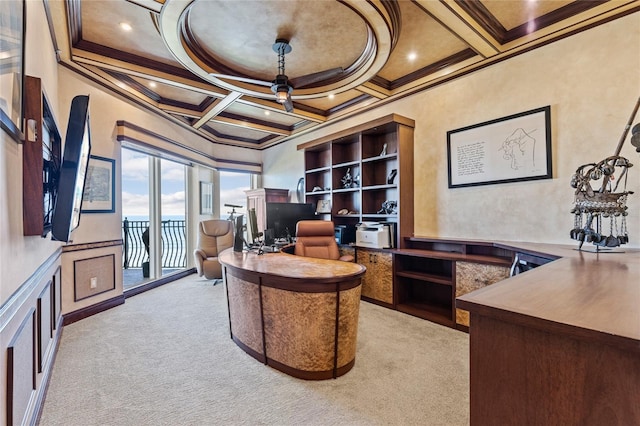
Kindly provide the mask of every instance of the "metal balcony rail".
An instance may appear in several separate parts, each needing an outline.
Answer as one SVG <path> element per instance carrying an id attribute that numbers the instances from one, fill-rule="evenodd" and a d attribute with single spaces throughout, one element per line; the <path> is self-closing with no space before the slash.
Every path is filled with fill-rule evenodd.
<path id="1" fill-rule="evenodd" d="M 122 225 L 123 235 L 123 265 L 124 269 L 135 268 L 142 268 L 144 263 L 149 261 L 149 221 L 136 221 L 125 218 Z M 186 268 L 186 228 L 184 220 L 163 220 L 161 226 L 162 268 Z"/>

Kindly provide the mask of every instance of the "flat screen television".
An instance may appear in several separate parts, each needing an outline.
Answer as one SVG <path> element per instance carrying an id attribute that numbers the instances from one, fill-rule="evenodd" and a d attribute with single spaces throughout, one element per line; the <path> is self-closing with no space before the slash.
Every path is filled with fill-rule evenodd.
<path id="1" fill-rule="evenodd" d="M 72 100 L 62 160 L 58 180 L 57 194 L 51 221 L 52 225 L 52 239 L 60 241 L 69 242 L 70 233 L 79 225 L 80 220 L 82 199 L 91 147 L 89 112 L 89 95 L 78 95 Z"/>
<path id="2" fill-rule="evenodd" d="M 315 208 L 313 204 L 301 203 L 266 203 L 266 229 L 273 233 L 273 238 L 290 240 L 296 233 L 296 226 L 298 221 L 303 220 L 314 220 L 319 219 L 315 213 Z"/>

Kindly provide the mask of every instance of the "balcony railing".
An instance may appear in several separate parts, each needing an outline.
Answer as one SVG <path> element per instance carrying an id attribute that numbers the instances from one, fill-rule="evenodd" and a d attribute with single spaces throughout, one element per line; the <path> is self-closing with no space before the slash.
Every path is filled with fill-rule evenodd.
<path id="1" fill-rule="evenodd" d="M 122 225 L 124 246 L 123 251 L 123 265 L 124 269 L 135 268 L 142 268 L 144 262 L 149 262 L 149 221 L 135 221 L 125 218 Z M 186 228 L 184 220 L 163 220 L 161 224 L 162 268 L 186 268 Z"/>

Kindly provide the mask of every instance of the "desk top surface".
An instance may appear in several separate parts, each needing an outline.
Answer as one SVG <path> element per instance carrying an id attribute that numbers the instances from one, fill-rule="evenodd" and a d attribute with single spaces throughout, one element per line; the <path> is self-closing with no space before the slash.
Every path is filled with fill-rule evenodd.
<path id="1" fill-rule="evenodd" d="M 471 312 L 521 323 L 530 324 L 552 330 L 560 330 L 584 337 L 598 339 L 640 351 L 640 251 L 629 249 L 620 249 L 623 253 L 602 252 L 598 253 L 579 251 L 567 246 L 541 244 L 499 243 L 510 248 L 549 254 L 560 258 L 537 268 L 457 298 L 457 306 Z"/>
<path id="2" fill-rule="evenodd" d="M 314 280 L 355 278 L 361 276 L 366 271 L 365 267 L 357 263 L 334 260 L 319 259 L 293 255 L 285 253 L 268 253 L 261 255 L 251 252 L 236 252 L 231 249 L 227 249 L 220 254 L 219 258 L 220 264 L 245 271 L 297 279 L 309 279 Z"/>

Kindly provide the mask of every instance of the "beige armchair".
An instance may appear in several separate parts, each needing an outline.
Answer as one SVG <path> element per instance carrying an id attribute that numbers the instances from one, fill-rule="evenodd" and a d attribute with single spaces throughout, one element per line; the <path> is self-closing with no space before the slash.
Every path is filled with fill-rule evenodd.
<path id="1" fill-rule="evenodd" d="M 198 276 L 204 276 L 208 279 L 222 279 L 222 270 L 221 265 L 218 261 L 218 257 L 219 253 L 228 248 L 232 247 L 234 238 L 233 233 L 233 222 L 226 220 L 208 220 L 200 222 L 199 226 L 198 247 L 194 252 L 195 262 Z"/>

